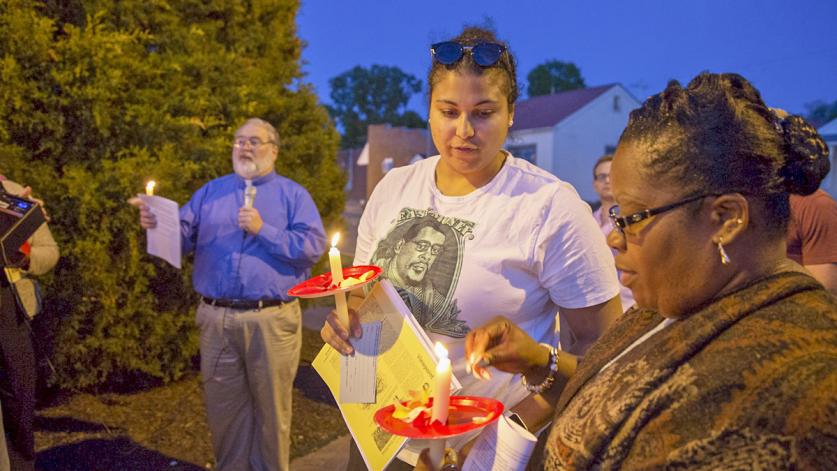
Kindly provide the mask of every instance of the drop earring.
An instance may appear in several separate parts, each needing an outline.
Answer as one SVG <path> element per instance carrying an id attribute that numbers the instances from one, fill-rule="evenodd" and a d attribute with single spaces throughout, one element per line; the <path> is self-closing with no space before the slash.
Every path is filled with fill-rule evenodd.
<path id="1" fill-rule="evenodd" d="M 723 239 L 719 238 L 717 245 L 718 250 L 721 260 L 722 265 L 728 265 L 731 261 L 722 244 L 722 240 Z"/>
<path id="2" fill-rule="evenodd" d="M 513 120 L 509 120 L 508 125 L 508 127 L 512 127 L 514 123 L 514 121 Z"/>

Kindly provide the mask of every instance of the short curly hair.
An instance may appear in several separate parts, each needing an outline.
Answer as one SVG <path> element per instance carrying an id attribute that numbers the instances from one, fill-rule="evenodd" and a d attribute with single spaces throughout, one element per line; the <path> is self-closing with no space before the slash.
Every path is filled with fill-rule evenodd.
<path id="1" fill-rule="evenodd" d="M 788 194 L 806 195 L 815 191 L 829 170 L 828 149 L 812 125 L 799 116 L 778 117 L 763 101 L 758 91 L 743 77 L 734 73 L 716 74 L 705 72 L 698 75 L 684 88 L 676 81 L 670 82 L 664 91 L 647 99 L 640 108 L 631 112 L 628 124 L 620 139 L 620 145 L 627 143 L 641 143 L 650 150 L 648 159 L 642 165 L 643 171 L 652 178 L 666 178 L 680 186 L 688 193 L 719 194 L 737 192 L 763 204 L 765 230 L 784 234 L 789 216 Z"/>

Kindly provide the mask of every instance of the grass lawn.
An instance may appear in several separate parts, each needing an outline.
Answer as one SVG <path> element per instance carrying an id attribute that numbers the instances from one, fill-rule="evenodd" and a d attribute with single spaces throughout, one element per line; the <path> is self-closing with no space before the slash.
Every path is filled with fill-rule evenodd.
<path id="1" fill-rule="evenodd" d="M 37 469 L 52 471 L 62 470 L 187 470 L 210 469 L 214 463 L 200 385 L 200 376 L 196 374 L 178 382 L 132 394 L 78 394 L 69 396 L 56 405 L 38 410 L 36 422 Z M 325 445 L 335 438 L 348 432 L 328 390 L 309 365 L 322 345 L 318 332 L 303 329 L 302 356 L 294 390 L 291 459 L 304 455 Z"/>

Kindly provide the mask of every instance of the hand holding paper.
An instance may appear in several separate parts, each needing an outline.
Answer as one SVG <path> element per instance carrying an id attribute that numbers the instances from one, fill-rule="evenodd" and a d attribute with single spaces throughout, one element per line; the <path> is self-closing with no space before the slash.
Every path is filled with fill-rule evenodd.
<path id="1" fill-rule="evenodd" d="M 362 331 L 357 311 L 348 308 L 349 324 L 348 328 L 341 324 L 337 312 L 333 311 L 327 316 L 326 321 L 321 331 L 321 337 L 330 346 L 344 355 L 350 355 L 355 351 L 350 341 L 350 337 L 358 338 L 362 336 Z"/>
<path id="2" fill-rule="evenodd" d="M 129 203 L 140 209 L 140 225 L 147 230 L 147 250 L 149 254 L 162 258 L 178 269 L 181 268 L 181 251 L 180 228 L 179 209 L 176 202 L 159 196 L 137 195 L 137 197 L 129 199 Z"/>
<path id="3" fill-rule="evenodd" d="M 359 403 L 374 404 L 376 400 L 376 362 L 379 351 L 379 342 L 382 325 L 380 321 L 362 324 L 362 336 L 351 340 L 355 354 L 341 357 L 340 382 L 340 403 Z"/>
<path id="4" fill-rule="evenodd" d="M 157 222 L 156 217 L 151 211 L 150 207 L 146 205 L 139 195 L 129 199 L 128 203 L 138 208 L 140 212 L 140 226 L 144 229 L 152 229 L 156 227 Z"/>

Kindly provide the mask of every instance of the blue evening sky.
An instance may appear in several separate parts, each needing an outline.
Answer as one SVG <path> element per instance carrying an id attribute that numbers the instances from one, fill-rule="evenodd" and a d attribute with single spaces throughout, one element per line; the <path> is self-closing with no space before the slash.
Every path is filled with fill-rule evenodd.
<path id="1" fill-rule="evenodd" d="M 328 79 L 359 65 L 368 67 L 373 64 L 395 66 L 424 80 L 430 62 L 429 44 L 455 36 L 464 24 L 483 24 L 488 17 L 501 39 L 507 40 L 518 60 L 518 76 L 524 88 L 526 74 L 535 66 L 549 59 L 571 61 L 579 66 L 588 86 L 621 82 L 640 100 L 663 89 L 670 78 L 684 83 L 701 71 L 738 72 L 753 82 L 770 105 L 804 114 L 806 102 L 837 100 L 837 0 L 617 0 L 599 1 L 541 0 L 493 0 L 471 1 L 443 0 L 406 1 L 390 0 L 303 0 L 298 17 L 298 34 L 307 44 L 303 52 L 303 71 L 323 102 L 330 103 Z M 426 117 L 423 95 L 412 100 L 411 107 Z"/>

